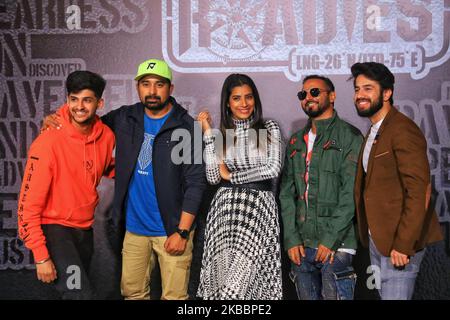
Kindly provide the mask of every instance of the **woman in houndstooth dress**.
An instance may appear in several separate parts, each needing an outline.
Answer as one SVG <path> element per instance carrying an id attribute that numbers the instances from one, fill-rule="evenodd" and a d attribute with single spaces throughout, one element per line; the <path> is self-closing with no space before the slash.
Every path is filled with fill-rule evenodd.
<path id="1" fill-rule="evenodd" d="M 250 77 L 240 74 L 232 74 L 224 82 L 221 99 L 221 131 L 214 136 L 210 127 L 211 121 L 208 111 L 200 113 L 198 117 L 204 131 L 207 179 L 210 184 L 221 184 L 212 201 L 208 214 L 205 235 L 205 243 L 198 295 L 204 299 L 247 299 L 282 299 L 280 237 L 278 210 L 270 181 L 279 175 L 281 168 L 281 139 L 278 124 L 271 120 L 263 121 L 261 104 L 258 92 Z M 231 134 L 228 129 L 232 129 L 231 147 L 227 143 L 224 149 L 219 142 L 228 138 L 218 139 Z"/>

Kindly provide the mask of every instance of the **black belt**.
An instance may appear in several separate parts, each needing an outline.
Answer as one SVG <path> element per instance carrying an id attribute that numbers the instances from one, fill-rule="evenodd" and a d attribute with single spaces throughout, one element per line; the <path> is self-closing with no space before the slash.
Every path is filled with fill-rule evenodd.
<path id="1" fill-rule="evenodd" d="M 264 191 L 272 191 L 272 185 L 271 180 L 265 180 L 256 182 L 239 184 L 232 184 L 230 181 L 222 180 L 219 186 L 221 187 L 236 188 L 244 188 L 257 190 Z"/>

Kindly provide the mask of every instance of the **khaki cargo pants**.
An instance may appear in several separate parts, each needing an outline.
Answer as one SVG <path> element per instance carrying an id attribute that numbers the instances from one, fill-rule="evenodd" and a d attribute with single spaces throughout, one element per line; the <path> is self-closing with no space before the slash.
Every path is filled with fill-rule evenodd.
<path id="1" fill-rule="evenodd" d="M 122 267 L 121 292 L 125 299 L 136 300 L 150 299 L 150 276 L 155 265 L 157 256 L 159 263 L 161 274 L 162 295 L 160 299 L 167 300 L 185 300 L 189 298 L 187 292 L 192 258 L 193 240 L 194 232 L 190 233 L 189 239 L 184 253 L 178 256 L 170 255 L 165 251 L 164 246 L 167 236 L 155 237 L 138 235 L 127 231 L 124 238 L 122 253 Z"/>

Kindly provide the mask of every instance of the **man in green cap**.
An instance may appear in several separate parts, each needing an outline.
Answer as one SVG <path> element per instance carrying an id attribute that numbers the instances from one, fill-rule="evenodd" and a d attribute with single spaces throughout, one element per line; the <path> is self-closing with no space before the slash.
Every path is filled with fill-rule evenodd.
<path id="1" fill-rule="evenodd" d="M 112 219 L 113 225 L 123 231 L 122 266 L 121 293 L 127 299 L 150 299 L 150 276 L 157 260 L 160 264 L 162 294 L 161 299 L 186 299 L 192 258 L 193 240 L 192 226 L 201 203 L 203 192 L 206 187 L 205 168 L 201 161 L 193 161 L 201 158 L 203 150 L 189 147 L 190 156 L 182 155 L 188 161 L 175 161 L 171 158 L 174 147 L 180 143 L 194 146 L 194 120 L 187 112 L 171 95 L 174 88 L 171 71 L 166 62 L 154 58 L 140 63 L 135 80 L 140 102 L 133 105 L 123 106 L 103 116 L 102 121 L 112 129 L 116 136 L 116 169 Z M 177 130 L 190 133 L 190 141 L 172 141 L 172 133 Z M 54 126 L 55 118 L 46 117 L 44 124 Z"/>

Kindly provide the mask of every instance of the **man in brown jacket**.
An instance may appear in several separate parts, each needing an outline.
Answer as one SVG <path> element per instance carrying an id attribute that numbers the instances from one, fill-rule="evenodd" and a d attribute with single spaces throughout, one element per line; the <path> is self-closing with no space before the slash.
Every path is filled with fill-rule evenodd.
<path id="1" fill-rule="evenodd" d="M 369 118 L 372 125 L 359 155 L 357 176 L 355 183 L 355 200 L 360 240 L 365 247 L 369 246 L 372 269 L 379 278 L 375 283 L 382 284 L 378 287 L 381 299 L 411 299 L 413 293 L 415 280 L 425 251 L 425 245 L 442 239 L 437 217 L 430 203 L 431 188 L 429 163 L 427 157 L 427 144 L 423 134 L 416 124 L 393 107 L 394 76 L 384 64 L 369 62 L 354 64 L 351 68 L 354 84 L 354 102 L 359 116 Z"/>

